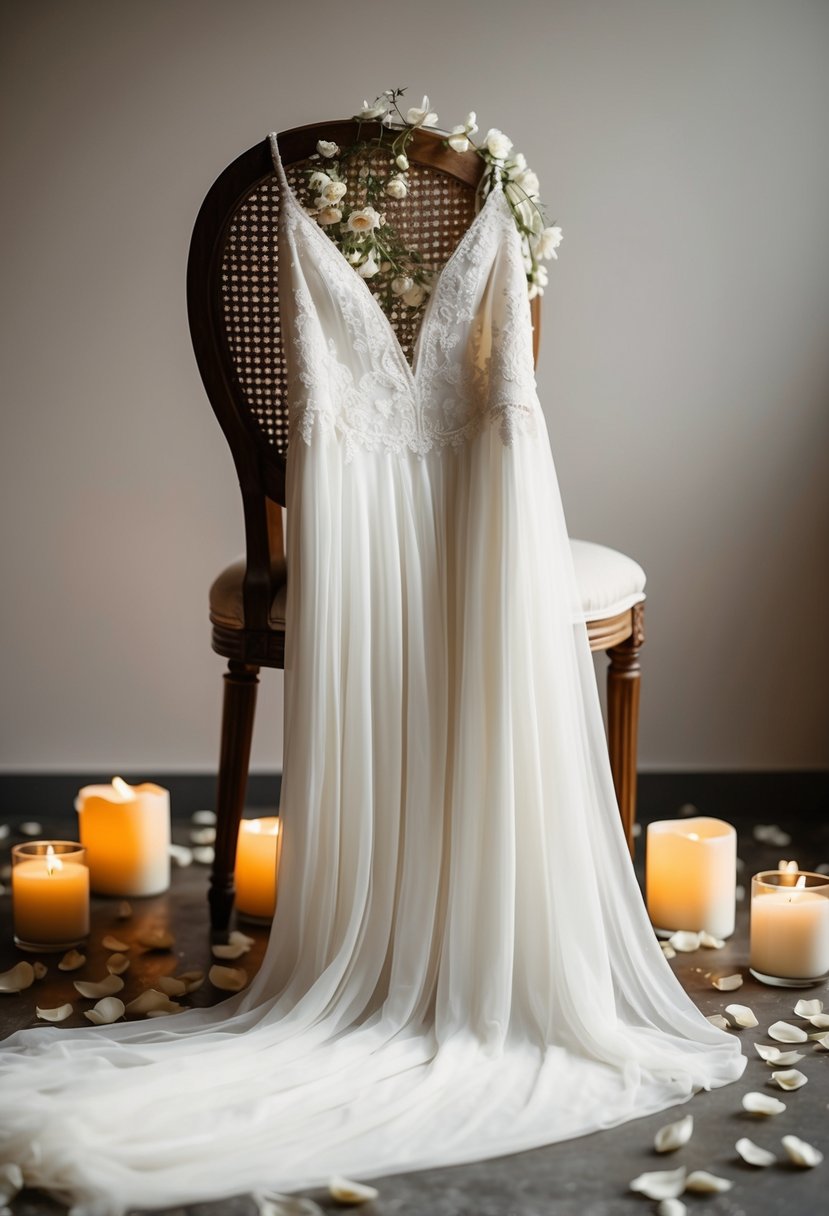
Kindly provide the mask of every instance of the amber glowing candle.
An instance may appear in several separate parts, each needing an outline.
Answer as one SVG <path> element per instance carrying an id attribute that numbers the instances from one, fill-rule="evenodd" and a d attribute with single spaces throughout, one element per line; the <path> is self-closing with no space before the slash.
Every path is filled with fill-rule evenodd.
<path id="1" fill-rule="evenodd" d="M 646 874 L 646 902 L 651 921 L 658 930 L 706 931 L 719 938 L 729 937 L 735 929 L 736 899 L 736 833 L 733 825 L 707 816 L 650 823 L 647 832 Z"/>
<path id="2" fill-rule="evenodd" d="M 787 870 L 763 872 L 753 877 L 751 897 L 750 970 L 755 977 L 766 983 L 794 987 L 814 983 L 829 973 L 829 877 L 820 874 Z"/>
<path id="3" fill-rule="evenodd" d="M 281 844 L 281 824 L 277 816 L 254 819 L 243 819 L 240 824 L 237 846 L 235 873 L 235 903 L 237 912 L 245 918 L 260 921 L 271 921 L 275 911 L 277 894 L 277 874 Z"/>
<path id="4" fill-rule="evenodd" d="M 89 872 L 84 861 L 84 848 L 78 843 L 62 841 L 44 841 L 15 845 L 12 851 L 12 886 L 14 937 L 19 948 L 36 952 L 59 951 L 81 944 L 89 932 Z"/>
<path id="5" fill-rule="evenodd" d="M 97 894 L 116 896 L 148 896 L 164 892 L 170 885 L 170 810 L 169 791 L 151 782 L 132 786 L 116 776 L 110 785 L 87 786 L 81 789 L 75 804 L 78 812 L 80 840 L 86 846 L 92 891 Z"/>

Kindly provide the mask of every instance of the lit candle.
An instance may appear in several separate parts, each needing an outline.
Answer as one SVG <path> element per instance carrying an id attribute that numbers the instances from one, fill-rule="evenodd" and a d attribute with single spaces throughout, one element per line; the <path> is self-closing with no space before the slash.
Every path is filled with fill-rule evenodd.
<path id="1" fill-rule="evenodd" d="M 272 919 L 276 906 L 277 884 L 277 873 L 281 843 L 280 821 L 276 816 L 257 819 L 243 819 L 240 824 L 237 846 L 235 873 L 235 905 L 239 914 L 250 919 L 268 921 Z"/>
<path id="2" fill-rule="evenodd" d="M 699 817 L 650 823 L 647 833 L 646 875 L 646 900 L 651 921 L 658 930 L 706 931 L 719 938 L 726 938 L 734 932 L 736 901 L 736 832 L 732 825 L 714 818 Z"/>
<path id="3" fill-rule="evenodd" d="M 829 880 L 825 875 L 786 871 L 769 871 L 756 875 L 752 880 L 750 947 L 750 968 L 755 977 L 768 982 L 781 982 L 796 986 L 797 982 L 813 982 L 829 972 Z"/>
<path id="4" fill-rule="evenodd" d="M 147 783 L 132 787 L 117 776 L 110 785 L 88 786 L 81 789 L 75 804 L 78 812 L 80 838 L 87 850 L 92 890 L 98 894 L 117 896 L 149 896 L 165 891 L 170 885 L 170 813 L 169 792 L 158 785 Z"/>
<path id="5" fill-rule="evenodd" d="M 44 841 L 15 845 L 12 851 L 12 886 L 14 933 L 16 943 L 20 948 L 36 951 L 61 950 L 80 944 L 89 933 L 89 872 L 84 862 L 84 850 L 80 844 L 62 841 Z"/>

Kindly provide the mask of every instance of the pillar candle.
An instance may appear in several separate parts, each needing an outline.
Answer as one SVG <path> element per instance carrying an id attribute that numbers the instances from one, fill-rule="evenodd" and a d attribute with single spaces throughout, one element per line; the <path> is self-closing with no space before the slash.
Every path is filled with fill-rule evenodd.
<path id="1" fill-rule="evenodd" d="M 89 933 L 89 872 L 84 862 L 84 850 L 79 843 L 57 841 L 44 841 L 15 846 L 12 852 L 12 888 L 14 933 L 17 946 L 35 951 L 60 950 L 80 944 Z"/>
<path id="2" fill-rule="evenodd" d="M 149 896 L 165 891 L 170 885 L 170 813 L 169 792 L 156 784 L 146 783 L 132 787 L 117 776 L 110 785 L 88 786 L 81 789 L 75 804 L 79 815 L 80 838 L 86 849 L 93 893 L 115 896 Z"/>
<path id="3" fill-rule="evenodd" d="M 275 912 L 277 889 L 277 873 L 281 840 L 280 821 L 276 816 L 257 819 L 243 819 L 240 824 L 237 846 L 235 873 L 235 903 L 237 911 L 240 915 L 257 920 L 271 920 Z"/>
<path id="4" fill-rule="evenodd" d="M 758 978 L 790 980 L 815 980 L 829 972 L 829 880 L 823 875 L 798 872 L 795 876 L 790 872 L 769 871 L 752 878 L 750 968 Z"/>
<path id="5" fill-rule="evenodd" d="M 662 930 L 706 931 L 722 939 L 734 932 L 736 903 L 736 832 L 732 825 L 714 818 L 697 817 L 650 823 L 647 833 L 646 876 L 646 896 L 648 912 L 655 927 Z"/>

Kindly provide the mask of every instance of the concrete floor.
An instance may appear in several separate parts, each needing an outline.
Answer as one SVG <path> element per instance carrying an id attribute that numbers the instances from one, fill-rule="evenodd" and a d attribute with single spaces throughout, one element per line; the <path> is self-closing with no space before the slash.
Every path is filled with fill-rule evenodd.
<path id="1" fill-rule="evenodd" d="M 710 1094 L 699 1094 L 687 1106 L 563 1144 L 472 1165 L 391 1177 L 375 1182 L 381 1198 L 361 1209 L 365 1216 L 630 1216 L 654 1212 L 657 1204 L 629 1192 L 628 1183 L 640 1172 L 686 1165 L 733 1179 L 733 1190 L 717 1197 L 685 1196 L 689 1213 L 710 1216 L 816 1216 L 829 1211 L 829 1053 L 808 1048 L 799 1068 L 809 1076 L 809 1085 L 783 1097 L 789 1109 L 772 1120 L 761 1121 L 741 1111 L 740 1096 L 752 1089 L 781 1094 L 770 1080 L 771 1069 L 753 1052 L 752 1042 L 769 1042 L 764 1030 L 777 1019 L 795 1021 L 792 1008 L 799 996 L 820 997 L 829 1009 L 829 985 L 826 981 L 808 990 L 773 989 L 759 984 L 747 973 L 747 903 L 739 904 L 737 932 L 722 951 L 677 956 L 671 963 L 684 986 L 705 1014 L 720 1012 L 734 999 L 753 1008 L 761 1025 L 739 1033 L 749 1062 L 742 1081 Z M 115 900 L 94 899 L 88 965 L 70 977 L 56 970 L 57 958 L 46 956 L 50 974 L 22 995 L 0 997 L 0 1038 L 20 1027 L 36 1024 L 33 1007 L 63 1004 L 74 977 L 99 978 L 105 971 L 106 951 L 98 944 L 107 932 L 133 937 L 144 924 L 168 922 L 177 937 L 174 952 L 144 955 L 127 973 L 123 999 L 128 1001 L 160 974 L 210 965 L 205 868 L 197 865 L 175 871 L 171 891 L 162 897 L 133 901 L 134 916 L 128 923 L 114 919 Z M 798 823 L 796 810 L 788 809 L 784 823 L 794 840 L 784 848 L 759 844 L 752 839 L 751 824 L 736 806 L 728 817 L 738 825 L 745 886 L 754 872 L 776 866 L 780 856 L 795 857 L 806 870 L 829 861 L 829 821 Z M 781 1164 L 760 1171 L 741 1163 L 733 1144 L 744 1135 L 782 1155 L 780 1137 L 792 1132 L 820 1148 L 828 1160 L 812 1171 Z M 669 1158 L 655 1154 L 651 1146 L 657 1128 L 687 1112 L 695 1114 L 695 1133 L 689 1145 Z M 164 1216 L 253 1216 L 258 1208 L 250 1196 L 169 1210 Z M 8 893 L 0 896 L 0 972 L 22 957 L 12 944 L 11 901 Z M 27 1189 L 11 1203 L 13 1216 L 41 1216 L 66 1210 L 39 1192 Z M 704 973 L 742 971 L 746 981 L 738 993 L 719 993 Z M 41 820 L 46 838 L 73 838 L 73 815 Z M 264 929 L 241 925 L 257 941 L 243 963 L 252 974 L 261 961 L 267 937 Z M 190 998 L 192 1005 L 212 1004 L 223 996 L 207 984 Z M 22 839 L 12 818 L 10 836 L 0 843 L 0 864 L 7 862 L 10 845 Z M 326 1213 L 342 1210 L 323 1193 L 310 1193 Z M 174 839 L 187 844 L 190 823 L 174 823 Z M 92 1003 L 79 1000 L 75 1016 L 65 1024 L 87 1025 L 81 1010 Z M 663 807 L 661 817 L 676 815 L 676 807 Z M 640 880 L 643 849 L 636 862 Z"/>

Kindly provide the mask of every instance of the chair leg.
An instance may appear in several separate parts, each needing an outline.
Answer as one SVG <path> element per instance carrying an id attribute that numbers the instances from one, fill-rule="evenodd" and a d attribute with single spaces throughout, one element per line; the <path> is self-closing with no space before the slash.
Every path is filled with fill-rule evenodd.
<path id="1" fill-rule="evenodd" d="M 258 667 L 231 660 L 224 676 L 224 692 L 221 734 L 221 747 L 216 809 L 217 817 L 215 856 L 208 895 L 212 930 L 221 932 L 228 928 L 235 894 L 234 873 L 237 841 L 247 784 L 258 682 Z"/>
<path id="2" fill-rule="evenodd" d="M 607 680 L 608 706 L 608 737 L 610 762 L 625 835 L 632 856 L 634 851 L 633 830 L 636 818 L 638 730 L 641 670 L 639 660 L 640 650 L 644 640 L 644 604 L 637 604 L 632 610 L 632 633 L 626 640 L 608 651 L 609 663 Z"/>

